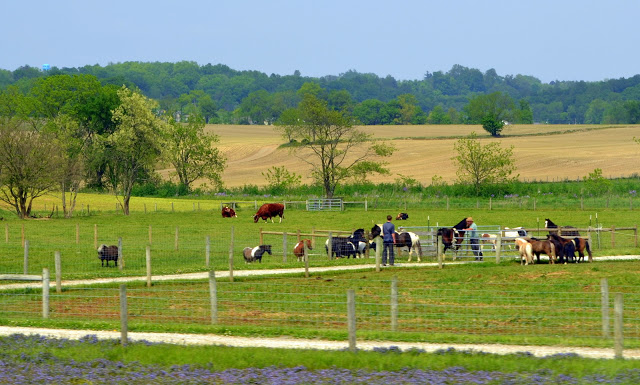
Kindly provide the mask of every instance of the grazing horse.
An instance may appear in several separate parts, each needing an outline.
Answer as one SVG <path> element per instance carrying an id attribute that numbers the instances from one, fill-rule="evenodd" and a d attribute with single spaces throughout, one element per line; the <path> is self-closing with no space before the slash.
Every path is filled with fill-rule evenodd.
<path id="1" fill-rule="evenodd" d="M 304 257 L 304 253 L 305 243 L 307 249 L 312 250 L 312 244 L 310 239 L 304 239 L 300 241 L 294 246 L 293 252 L 295 256 L 296 256 L 298 261 L 302 261 Z"/>
<path id="2" fill-rule="evenodd" d="M 439 228 L 437 232 L 437 236 L 441 238 L 444 246 L 443 253 L 444 255 L 447 249 L 451 249 L 457 251 L 464 239 L 466 224 L 466 218 L 463 218 L 460 222 L 452 227 Z M 455 260 L 455 255 L 453 256 L 454 260 Z"/>
<path id="3" fill-rule="evenodd" d="M 546 254 L 549 258 L 550 264 L 554 264 L 556 260 L 556 249 L 553 243 L 549 240 L 542 240 L 535 238 L 528 238 L 528 237 L 523 239 L 527 240 L 532 246 L 532 253 L 536 256 L 538 264 L 540 261 L 540 254 L 542 253 Z"/>
<path id="4" fill-rule="evenodd" d="M 575 229 L 575 227 L 571 226 L 562 226 L 561 234 L 559 235 L 564 236 L 568 236 L 575 237 L 580 236 L 579 232 L 576 230 L 569 230 L 571 229 Z M 545 228 L 547 229 L 557 229 L 559 225 L 557 225 L 549 219 L 545 219 Z M 556 230 L 549 230 L 549 234 L 555 233 L 556 234 L 559 232 Z"/>
<path id="5" fill-rule="evenodd" d="M 521 264 L 528 265 L 529 263 L 533 264 L 534 262 L 533 257 L 532 244 L 523 238 L 515 238 L 514 242 L 520 254 Z"/>
<path id="6" fill-rule="evenodd" d="M 260 245 L 253 248 L 249 247 L 245 247 L 243 250 L 243 255 L 246 263 L 253 262 L 257 260 L 261 263 L 262 257 L 265 252 L 272 256 L 271 245 Z"/>

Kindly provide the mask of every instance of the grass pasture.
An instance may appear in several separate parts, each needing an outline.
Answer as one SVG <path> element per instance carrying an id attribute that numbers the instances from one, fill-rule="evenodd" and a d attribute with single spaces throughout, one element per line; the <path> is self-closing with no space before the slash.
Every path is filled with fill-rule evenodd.
<path id="1" fill-rule="evenodd" d="M 303 206 L 292 206 L 287 209 L 282 223 L 253 223 L 254 201 L 240 204 L 237 218 L 221 218 L 217 201 L 175 200 L 173 213 L 171 209 L 172 200 L 134 198 L 132 205 L 137 208 L 129 217 L 114 213 L 105 202 L 111 196 L 85 194 L 80 198 L 96 209 L 91 216 L 81 216 L 70 219 L 57 218 L 20 221 L 9 217 L 4 223 L 4 237 L 0 237 L 0 273 L 23 273 L 24 267 L 23 230 L 24 239 L 28 240 L 28 274 L 40 274 L 45 266 L 53 272 L 55 251 L 61 251 L 63 279 L 146 275 L 145 249 L 151 243 L 153 275 L 205 271 L 206 237 L 210 238 L 210 266 L 216 270 L 227 270 L 229 266 L 229 253 L 232 230 L 234 239 L 233 256 L 233 269 L 279 268 L 300 266 L 292 254 L 297 232 L 306 233 L 323 230 L 351 231 L 358 228 L 370 229 L 373 224 L 382 222 L 388 213 L 395 214 L 393 210 L 350 208 L 342 212 L 306 212 Z M 550 218 L 557 224 L 585 228 L 596 225 L 595 216 L 602 227 L 632 227 L 637 225 L 637 211 L 624 209 L 594 212 L 574 210 L 521 210 L 518 206 L 494 210 L 465 208 L 437 209 L 414 208 L 408 221 L 396 222 L 397 226 L 453 225 L 466 216 L 473 215 L 478 226 L 489 225 L 535 229 L 544 228 L 544 218 Z M 594 256 L 638 254 L 633 230 L 592 234 Z M 285 260 L 283 238 L 279 235 L 265 235 L 262 242 L 272 245 L 274 255 L 263 258 L 262 264 L 245 264 L 242 255 L 242 248 L 260 245 L 260 229 L 266 231 L 287 232 L 287 255 Z M 116 245 L 119 237 L 123 239 L 124 269 L 101 267 L 95 249 L 97 231 L 97 245 L 102 243 Z M 347 260 L 329 261 L 322 245 L 324 241 L 319 239 L 319 244 L 311 251 L 310 267 L 340 264 L 363 264 L 372 261 L 360 260 Z M 141 202 L 147 202 L 147 213 L 141 210 Z M 160 208 L 158 212 L 148 209 L 156 204 Z M 200 211 L 192 210 L 200 202 Z M 102 204 L 106 211 L 97 211 Z M 516 256 L 505 252 L 504 256 Z"/>
<path id="2" fill-rule="evenodd" d="M 149 289 L 140 284 L 130 284 L 130 330 L 166 331 L 244 335 L 286 335 L 346 340 L 346 290 L 354 289 L 359 300 L 357 309 L 360 338 L 375 340 L 389 339 L 407 341 L 516 343 L 521 344 L 565 344 L 579 346 L 611 346 L 612 341 L 601 337 L 599 280 L 607 277 L 612 292 L 623 292 L 625 296 L 625 319 L 629 346 L 640 346 L 640 300 L 637 296 L 639 269 L 637 262 L 598 261 L 584 264 L 519 266 L 513 251 L 504 253 L 502 263 L 497 265 L 488 252 L 484 263 L 455 266 L 448 262 L 443 270 L 406 263 L 406 256 L 398 258 L 399 267 L 374 272 L 372 259 L 328 259 L 321 240 L 311 254 L 309 266 L 362 265 L 360 272 L 313 275 L 309 280 L 296 275 L 289 277 L 237 278 L 234 283 L 219 281 L 220 324 L 211 326 L 208 282 L 203 281 L 157 282 Z M 283 223 L 253 223 L 254 206 L 250 202 L 239 206 L 237 219 L 222 219 L 214 201 L 204 201 L 200 211 L 193 211 L 189 201 L 174 205 L 174 210 L 135 211 L 127 217 L 106 210 L 70 219 L 27 220 L 7 219 L 8 241 L 0 239 L 0 272 L 21 273 L 23 268 L 22 227 L 29 242 L 29 274 L 39 274 L 45 266 L 53 272 L 54 251 L 62 252 L 62 279 L 113 277 L 146 275 L 145 252 L 151 227 L 152 275 L 205 271 L 205 237 L 211 238 L 211 267 L 217 271 L 228 270 L 231 233 L 233 229 L 233 265 L 235 270 L 301 267 L 291 252 L 298 231 L 370 229 L 372 224 L 382 222 L 391 209 L 366 211 L 354 208 L 341 212 L 309 212 L 293 207 L 287 209 Z M 41 298 L 38 289 L 3 290 L 0 324 L 105 329 L 117 329 L 119 324 L 117 284 L 65 287 L 61 294 L 53 294 L 50 320 L 41 319 Z M 523 210 L 519 208 L 483 209 L 433 209 L 415 208 L 408 221 L 396 222 L 397 226 L 451 225 L 472 214 L 477 224 L 536 229 L 548 217 L 558 224 L 588 227 L 594 213 L 574 210 Z M 260 228 L 264 230 L 288 232 L 288 256 L 284 261 L 282 236 L 264 235 L 264 243 L 273 244 L 274 255 L 263 257 L 263 263 L 245 264 L 241 256 L 243 247 L 258 245 Z M 631 232 L 615 234 L 615 248 L 608 233 L 602 233 L 599 245 L 593 235 L 595 256 L 628 254 L 639 254 Z M 94 232 L 97 227 L 99 243 L 114 243 L 122 236 L 125 268 L 101 267 L 94 246 Z M 634 226 L 637 220 L 636 211 L 607 209 L 599 212 L 599 223 L 606 227 Z M 389 306 L 390 283 L 394 275 L 398 278 L 400 294 L 398 333 L 381 326 L 390 324 Z M 155 200 L 163 207 L 170 207 L 169 200 Z M 174 247 L 178 228 L 178 250 Z"/>

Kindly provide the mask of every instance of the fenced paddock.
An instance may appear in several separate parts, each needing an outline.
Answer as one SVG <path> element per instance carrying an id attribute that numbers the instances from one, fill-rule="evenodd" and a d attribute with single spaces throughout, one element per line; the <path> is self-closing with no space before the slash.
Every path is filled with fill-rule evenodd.
<path id="1" fill-rule="evenodd" d="M 370 259 L 356 261 L 343 259 L 336 261 L 328 260 L 323 244 L 331 231 L 333 236 L 348 236 L 356 228 L 340 230 L 305 228 L 293 231 L 282 231 L 282 227 L 273 224 L 269 227 L 254 224 L 234 226 L 234 219 L 227 219 L 227 226 L 213 230 L 198 223 L 178 223 L 172 226 L 166 223 L 140 222 L 134 218 L 127 222 L 97 225 L 90 222 L 54 221 L 40 222 L 4 223 L 4 239 L 0 237 L 0 274 L 40 274 L 45 267 L 53 271 L 55 253 L 60 252 L 63 279 L 144 275 L 147 271 L 147 246 L 150 246 L 151 268 L 154 275 L 206 271 L 211 268 L 218 270 L 240 269 L 299 267 L 300 263 L 293 255 L 293 247 L 299 238 L 312 238 L 315 247 L 309 253 L 310 267 L 332 264 L 359 264 L 370 263 Z M 607 247 L 610 251 L 617 248 L 638 249 L 637 226 L 630 227 L 612 226 L 608 228 L 578 228 L 582 235 L 591 238 L 591 246 L 597 258 L 601 247 Z M 435 242 L 436 226 L 420 226 L 402 227 L 398 225 L 399 230 L 416 232 L 420 237 L 423 250 L 423 261 L 436 261 Z M 117 269 L 111 261 L 111 267 L 102 267 L 96 249 L 101 244 L 116 245 L 122 240 L 122 258 Z M 245 264 L 242 255 L 242 248 L 254 247 L 261 244 L 272 244 L 273 255 L 263 258 L 263 263 Z M 516 257 L 517 253 L 510 245 L 513 239 L 502 238 L 501 256 L 505 258 Z M 473 256 L 466 238 L 456 256 L 465 259 Z M 528 228 L 529 235 L 544 237 L 549 230 L 537 228 Z M 479 232 L 498 233 L 500 226 L 480 226 Z M 495 253 L 489 244 L 483 246 L 485 257 L 491 258 Z M 448 250 L 446 258 L 450 259 L 453 253 Z M 405 259 L 406 252 L 400 258 Z"/>
<path id="2" fill-rule="evenodd" d="M 153 330 L 210 332 L 245 333 L 251 330 L 272 335 L 282 332 L 306 336 L 346 340 L 348 332 L 347 292 L 353 290 L 355 294 L 355 322 L 358 339 L 379 339 L 400 341 L 531 344 L 606 347 L 614 347 L 615 324 L 614 298 L 620 295 L 624 297 L 624 315 L 621 327 L 626 348 L 640 348 L 640 294 L 635 286 L 609 285 L 606 280 L 588 280 L 578 283 L 537 284 L 533 282 L 514 282 L 510 280 L 495 283 L 447 282 L 428 277 L 418 280 L 393 277 L 382 279 L 373 277 L 350 279 L 337 277 L 325 278 L 319 276 L 311 279 L 297 278 L 266 278 L 229 281 L 220 279 L 155 283 L 153 287 L 131 284 L 126 288 L 128 328 L 137 331 Z M 47 326 L 81 324 L 87 327 L 118 329 L 121 321 L 120 291 L 116 285 L 95 285 L 84 287 L 67 287 L 62 292 L 48 295 Z M 0 291 L 0 316 L 6 323 L 35 322 L 43 318 L 43 293 L 38 289 Z"/>

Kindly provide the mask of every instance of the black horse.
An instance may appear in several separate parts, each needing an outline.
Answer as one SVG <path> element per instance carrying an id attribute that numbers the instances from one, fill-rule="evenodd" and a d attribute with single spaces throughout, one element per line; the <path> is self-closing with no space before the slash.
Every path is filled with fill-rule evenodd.
<path id="1" fill-rule="evenodd" d="M 570 236 L 575 237 L 580 236 L 579 232 L 576 230 L 570 230 L 576 228 L 572 226 L 562 226 L 560 233 L 561 236 Z M 549 234 L 553 233 L 558 234 L 558 230 L 552 230 L 558 228 L 558 225 L 557 225 L 549 219 L 547 219 L 549 218 L 545 219 L 545 228 L 550 229 Z"/>
<path id="2" fill-rule="evenodd" d="M 466 218 L 463 218 L 460 222 L 452 227 L 447 227 L 439 228 L 437 232 L 437 236 L 441 238 L 443 245 L 444 245 L 443 254 L 449 249 L 457 251 L 464 239 L 465 234 L 466 222 Z"/>

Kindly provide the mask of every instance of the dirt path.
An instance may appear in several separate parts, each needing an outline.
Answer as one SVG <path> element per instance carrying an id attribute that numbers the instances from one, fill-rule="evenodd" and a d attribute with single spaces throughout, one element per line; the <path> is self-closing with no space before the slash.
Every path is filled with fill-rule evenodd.
<path id="1" fill-rule="evenodd" d="M 146 340 L 152 342 L 160 342 L 185 345 L 221 345 L 237 347 L 257 347 L 328 350 L 343 350 L 348 348 L 348 341 L 332 341 L 316 339 L 270 338 L 261 338 L 241 337 L 201 334 L 128 332 L 128 339 L 132 341 Z M 357 341 L 357 349 L 372 350 L 377 347 L 397 347 L 403 350 L 415 348 L 430 352 L 451 348 L 458 350 L 470 350 L 496 354 L 511 354 L 521 352 L 527 352 L 539 357 L 560 354 L 574 353 L 586 358 L 601 358 L 610 359 L 615 357 L 613 348 L 602 348 L 489 344 L 408 343 L 388 341 Z M 0 335 L 23 334 L 34 334 L 50 337 L 76 339 L 89 335 L 95 335 L 100 339 L 120 339 L 122 334 L 118 331 L 75 330 L 0 326 Z M 146 277 L 124 277 L 86 280 L 63 281 L 63 286 L 77 286 L 104 283 L 142 281 L 146 281 Z M 292 269 L 256 270 L 235 271 L 234 276 L 290 274 L 304 272 L 300 267 Z M 316 273 L 340 270 L 357 270 L 374 268 L 373 264 L 365 265 L 309 268 L 309 273 Z M 154 281 L 160 281 L 180 279 L 206 279 L 209 273 L 199 273 L 159 276 L 152 277 Z M 0 290 L 33 287 L 41 287 L 41 283 L 33 283 L 0 285 Z M 640 256 L 613 256 L 593 258 L 599 260 L 640 259 Z M 624 350 L 624 358 L 640 359 L 640 350 Z M 410 265 L 418 267 L 428 266 L 435 267 L 438 263 L 417 263 Z M 217 278 L 229 277 L 229 271 L 220 271 L 215 274 Z M 459 263 L 474 263 L 472 262 L 455 262 Z"/>

